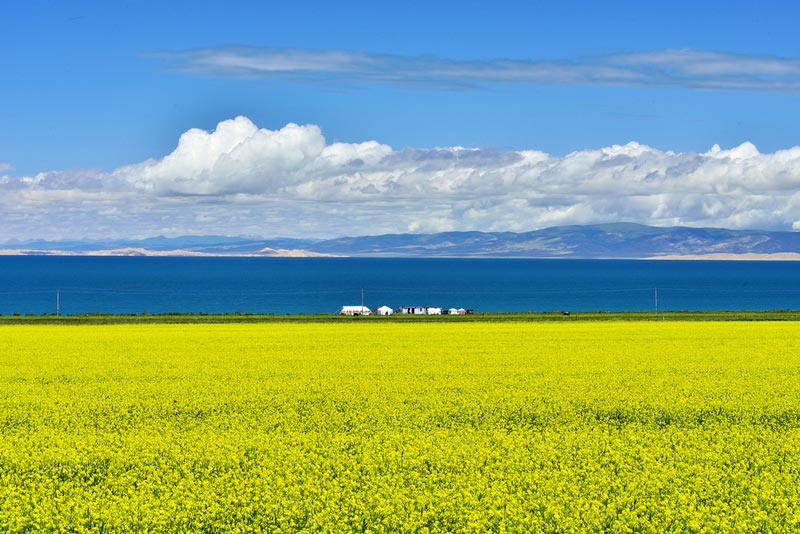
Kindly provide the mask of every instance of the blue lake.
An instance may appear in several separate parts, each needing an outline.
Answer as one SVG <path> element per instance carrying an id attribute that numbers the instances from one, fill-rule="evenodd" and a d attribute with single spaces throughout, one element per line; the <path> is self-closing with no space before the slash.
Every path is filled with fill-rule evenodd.
<path id="1" fill-rule="evenodd" d="M 371 307 L 413 305 L 473 308 L 477 311 L 641 311 L 654 309 L 656 287 L 661 310 L 747 310 L 800 309 L 800 264 L 792 262 L 655 261 L 627 260 L 442 259 L 392 258 L 203 258 L 181 257 L 8 257 L 0 257 L 0 314 L 56 313 L 56 292 L 60 294 L 60 309 L 63 314 L 95 313 L 234 312 L 291 314 L 308 313 L 336 313 L 342 305 L 360 304 L 362 287 L 365 292 L 365 304 Z"/>

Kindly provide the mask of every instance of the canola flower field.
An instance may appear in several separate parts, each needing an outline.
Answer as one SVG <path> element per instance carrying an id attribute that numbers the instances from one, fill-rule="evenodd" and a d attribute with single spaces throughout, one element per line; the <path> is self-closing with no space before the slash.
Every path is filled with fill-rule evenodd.
<path id="1" fill-rule="evenodd" d="M 800 322 L 646 322 L 573 323 L 379 323 L 52 325 L 0 325 L 0 532 L 796 532 L 800 530 Z"/>

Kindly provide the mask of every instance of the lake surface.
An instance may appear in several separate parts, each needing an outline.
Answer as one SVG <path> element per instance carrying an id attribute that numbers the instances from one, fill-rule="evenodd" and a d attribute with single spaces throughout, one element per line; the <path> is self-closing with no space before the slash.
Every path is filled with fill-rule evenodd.
<path id="1" fill-rule="evenodd" d="M 62 314 L 94 313 L 235 312 L 288 314 L 337 312 L 342 305 L 359 305 L 363 287 L 367 307 L 413 305 L 472 308 L 484 312 L 539 311 L 653 311 L 657 287 L 660 310 L 749 310 L 800 309 L 800 264 L 793 262 L 481 259 L 353 258 L 203 258 L 181 257 L 0 257 L 0 314 L 55 314 L 57 290 Z"/>

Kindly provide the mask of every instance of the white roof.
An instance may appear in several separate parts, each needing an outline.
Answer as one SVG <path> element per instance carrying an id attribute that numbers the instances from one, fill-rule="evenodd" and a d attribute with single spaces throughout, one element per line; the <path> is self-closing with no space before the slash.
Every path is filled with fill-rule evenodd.
<path id="1" fill-rule="evenodd" d="M 356 306 L 344 306 L 342 307 L 342 311 L 357 311 L 361 312 L 366 311 L 370 311 L 369 307 L 358 305 Z"/>

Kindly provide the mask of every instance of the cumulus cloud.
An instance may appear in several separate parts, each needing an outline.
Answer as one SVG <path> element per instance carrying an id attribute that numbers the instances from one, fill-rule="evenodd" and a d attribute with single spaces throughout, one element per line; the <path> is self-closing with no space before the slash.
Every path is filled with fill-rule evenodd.
<path id="1" fill-rule="evenodd" d="M 495 59 L 478 61 L 419 56 L 373 54 L 357 51 L 246 47 L 221 47 L 158 53 L 170 69 L 201 75 L 271 78 L 298 81 L 350 81 L 398 84 L 423 84 L 436 87 L 467 88 L 496 83 L 547 85 L 584 85 L 658 87 L 673 87 L 714 90 L 800 92 L 800 59 L 765 55 L 739 54 L 707 50 L 675 49 L 547 60 Z"/>
<path id="2" fill-rule="evenodd" d="M 507 151 L 458 147 L 395 149 L 375 141 L 359 143 L 328 143 L 318 126 L 290 124 L 276 130 L 260 128 L 243 116 L 219 123 L 213 132 L 193 129 L 182 134 L 175 149 L 165 156 L 105 172 L 97 170 L 49 171 L 34 176 L 0 177 L 1 238 L 46 237 L 140 237 L 157 234 L 211 233 L 321 237 L 413 231 L 424 232 L 451 230 L 523 231 L 555 225 L 626 221 L 657 225 L 717 226 L 733 228 L 800 229 L 800 146 L 763 155 L 751 142 L 727 149 L 715 146 L 701 153 L 663 151 L 634 142 L 556 156 L 535 150 Z"/>
<path id="3" fill-rule="evenodd" d="M 300 126 L 292 123 L 279 130 L 260 129 L 244 116 L 220 123 L 213 133 L 193 128 L 182 135 L 175 150 L 162 159 L 122 168 L 114 172 L 114 178 L 125 180 L 136 188 L 159 194 L 212 195 L 233 194 L 271 193 L 294 184 L 307 182 L 310 177 L 323 176 L 327 171 L 376 163 L 391 152 L 390 147 L 373 142 L 357 144 L 335 143 L 328 145 L 319 127 L 312 125 Z"/>

